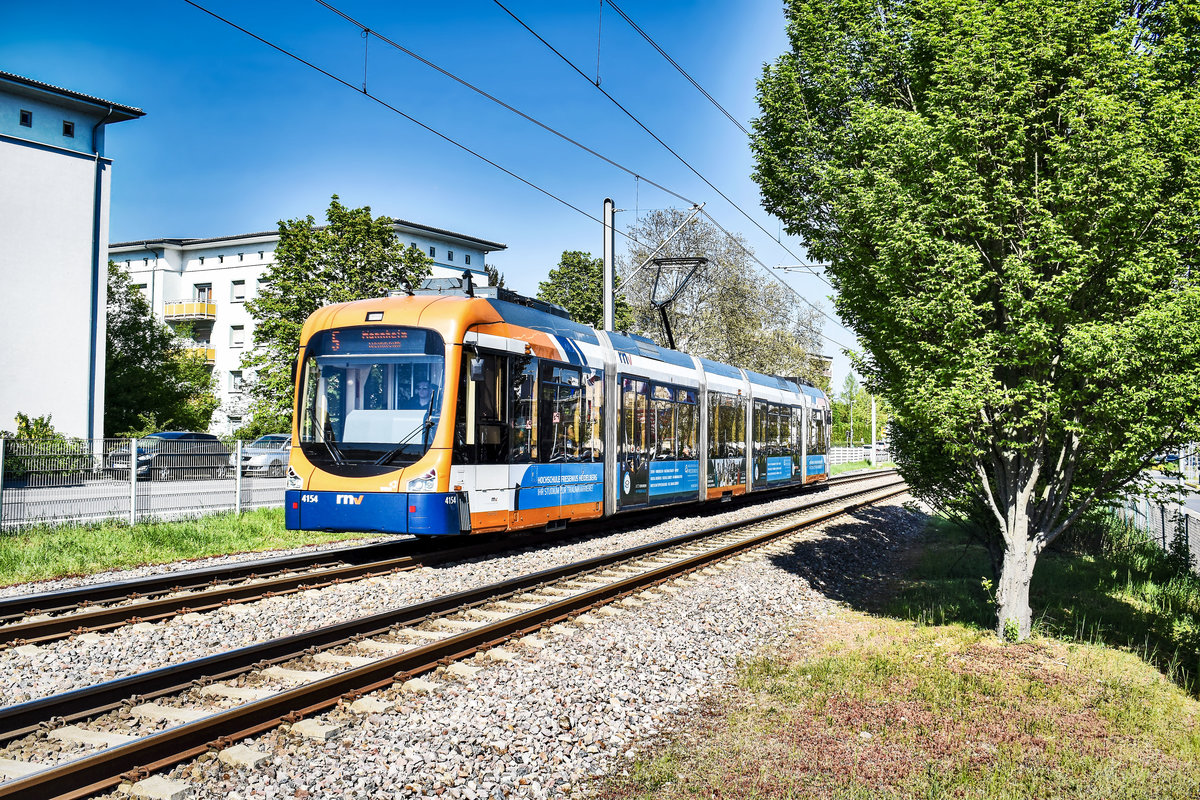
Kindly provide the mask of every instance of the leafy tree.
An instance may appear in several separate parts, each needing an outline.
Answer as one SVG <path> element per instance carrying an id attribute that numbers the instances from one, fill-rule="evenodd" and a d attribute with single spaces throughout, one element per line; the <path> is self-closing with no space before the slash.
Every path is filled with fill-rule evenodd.
<path id="1" fill-rule="evenodd" d="M 144 429 L 146 419 L 151 419 L 164 428 L 207 430 L 219 402 L 215 393 L 215 380 L 203 356 L 195 352 L 167 326 L 155 317 L 141 290 L 133 286 L 127 273 L 109 261 L 108 274 L 104 430 L 106 436 L 121 436 Z"/>
<path id="2" fill-rule="evenodd" d="M 316 226 L 313 217 L 280 222 L 275 260 L 264 277 L 265 282 L 257 297 L 245 303 L 255 322 L 254 347 L 243 359 L 243 367 L 250 372 L 246 384 L 253 424 L 240 430 L 244 434 L 291 430 L 293 391 L 292 369 L 296 362 L 301 331 L 306 318 L 324 305 L 381 296 L 407 282 L 414 284 L 430 274 L 431 260 L 417 248 L 402 245 L 395 234 L 392 218 L 373 218 L 370 207 L 351 209 L 342 205 L 334 194 L 326 213 L 327 226 Z"/>
<path id="3" fill-rule="evenodd" d="M 706 257 L 709 263 L 699 269 L 666 312 L 679 350 L 765 373 L 801 377 L 818 384 L 824 371 L 817 360 L 820 324 L 816 311 L 754 267 L 743 238 L 732 239 L 708 221 L 697 219 L 688 224 L 660 251 L 657 257 Z M 644 215 L 629 231 L 631 238 L 642 245 L 633 244 L 620 264 L 626 280 L 624 293 L 633 307 L 636 331 L 662 342 L 666 342 L 659 312 L 650 303 L 654 271 L 653 265 L 633 273 L 684 220 L 687 212 L 669 208 Z"/>
<path id="4" fill-rule="evenodd" d="M 488 282 L 489 286 L 504 288 L 506 284 L 504 276 L 495 266 L 485 263 L 484 269 Z"/>
<path id="5" fill-rule="evenodd" d="M 852 445 L 867 444 L 871 442 L 871 408 L 872 396 L 852 373 L 846 376 L 841 393 L 831 396 L 832 426 L 832 444 L 837 445 L 844 445 L 849 441 Z M 882 438 L 885 434 L 886 428 L 890 415 L 890 409 L 886 403 L 877 398 L 876 407 L 876 438 Z M 853 415 L 853 425 L 849 424 Z"/>
<path id="6" fill-rule="evenodd" d="M 575 321 L 601 328 L 603 324 L 603 260 L 583 251 L 563 251 L 558 266 L 549 272 L 547 280 L 539 283 L 537 299 L 557 304 L 566 309 Z M 627 330 L 633 324 L 628 303 L 618 293 L 614 307 L 614 325 L 617 330 Z"/>
<path id="7" fill-rule="evenodd" d="M 1108 0 L 790 0 L 787 9 L 791 48 L 763 73 L 753 147 L 765 205 L 829 267 L 841 316 L 853 326 L 866 353 L 855 368 L 895 409 L 893 453 L 913 491 L 983 535 L 997 567 L 997 633 L 1022 640 L 1030 633 L 1029 584 L 1038 554 L 1090 509 L 1102 506 L 1133 486 L 1154 457 L 1200 435 L 1200 292 L 1194 271 L 1200 218 L 1200 105 L 1197 92 L 1200 34 L 1195 5 L 1167 0 L 1133 4 Z"/>

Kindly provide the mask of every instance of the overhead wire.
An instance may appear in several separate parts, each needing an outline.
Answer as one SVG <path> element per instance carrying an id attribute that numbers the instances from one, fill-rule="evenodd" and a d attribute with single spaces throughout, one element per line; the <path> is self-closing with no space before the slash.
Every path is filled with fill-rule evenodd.
<path id="1" fill-rule="evenodd" d="M 639 26 L 612 0 L 601 0 L 602 5 L 606 2 L 619 16 L 669 63 L 745 135 L 750 138 L 751 134 L 745 126 L 727 110 L 710 94 L 650 36 Z"/>
<path id="2" fill-rule="evenodd" d="M 362 87 L 358 87 L 299 55 L 255 33 L 193 0 L 182 1 L 228 26 L 319 73 L 356 93 L 364 96 L 446 142 L 484 162 L 524 184 L 598 224 L 603 224 L 602 220 L 561 197 L 499 164 L 473 149 L 417 119 Z M 614 231 L 642 248 L 647 246 L 627 233 L 614 227 Z M 813 332 L 845 350 L 845 346 L 820 331 Z M 377 31 L 372 29 L 370 33 L 382 40 Z M 663 190 L 687 202 L 691 202 L 667 190 Z M 601 155 L 595 154 L 603 160 L 609 161 Z"/>
<path id="3" fill-rule="evenodd" d="M 735 209 L 752 224 L 778 244 L 793 258 L 800 262 L 800 257 L 784 244 L 775 238 L 756 220 L 724 193 L 682 156 L 671 147 L 606 90 L 591 80 L 577 65 L 551 44 L 499 0 L 492 1 L 556 55 L 573 70 L 592 85 L 631 120 L 677 159 L 682 164 Z M 810 265 L 797 264 L 804 267 L 816 277 L 832 287 L 826 278 Z"/>
<path id="4" fill-rule="evenodd" d="M 351 24 L 363 31 L 368 31 L 378 40 L 405 54 L 468 89 L 500 106 L 542 129 L 635 178 L 635 181 L 644 181 L 667 194 L 693 206 L 700 205 L 696 202 L 654 181 L 593 149 L 551 126 L 537 119 L 495 96 L 478 86 L 445 69 L 401 44 L 391 39 L 335 6 L 327 0 L 314 0 L 320 5 Z M 769 275 L 828 320 L 838 327 L 846 327 L 829 315 L 822 309 L 797 292 L 793 287 L 777 275 L 742 242 L 719 225 L 709 212 L 703 211 L 704 215 L 736 243 L 747 255 L 761 266 Z M 829 281 L 809 267 L 809 271 L 828 285 Z M 624 16 L 623 12 L 609 0 L 609 4 L 616 10 Z M 709 183 L 712 188 L 728 201 L 727 197 Z M 643 129 L 654 136 L 643 124 Z M 538 35 L 527 27 L 534 36 Z M 660 141 L 668 150 L 672 150 Z M 560 57 L 570 62 L 559 53 Z M 700 174 L 693 169 L 691 170 L 698 175 Z M 685 160 L 684 164 L 691 168 Z M 597 219 L 588 215 L 592 220 Z M 700 176 L 707 184 L 707 180 Z M 677 158 L 683 159 L 676 154 Z M 732 205 L 737 206 L 730 201 Z"/>

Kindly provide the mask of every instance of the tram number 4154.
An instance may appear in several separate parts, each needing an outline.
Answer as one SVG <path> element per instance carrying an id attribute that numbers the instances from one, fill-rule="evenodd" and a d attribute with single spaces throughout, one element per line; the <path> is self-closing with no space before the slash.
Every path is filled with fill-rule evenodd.
<path id="1" fill-rule="evenodd" d="M 314 494 L 305 494 L 301 496 L 301 501 L 305 503 L 318 503 L 318 496 Z"/>

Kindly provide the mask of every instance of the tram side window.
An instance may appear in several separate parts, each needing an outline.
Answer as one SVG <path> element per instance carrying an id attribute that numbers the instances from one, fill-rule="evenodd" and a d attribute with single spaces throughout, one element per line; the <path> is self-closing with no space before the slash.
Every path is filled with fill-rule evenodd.
<path id="1" fill-rule="evenodd" d="M 667 386 L 654 385 L 652 391 L 652 404 L 651 427 L 648 438 L 653 460 L 674 460 L 676 456 L 675 404 L 672 399 L 672 390 Z"/>
<path id="2" fill-rule="evenodd" d="M 791 419 L 792 417 L 791 408 L 787 407 L 778 407 L 777 421 L 778 429 L 778 439 L 779 455 L 790 455 L 793 451 L 791 429 Z"/>
<path id="3" fill-rule="evenodd" d="M 696 391 L 688 389 L 675 389 L 677 404 L 676 410 L 677 418 L 677 458 L 685 460 L 692 460 L 698 458 L 697 440 L 699 423 L 699 408 L 697 404 Z"/>
<path id="4" fill-rule="evenodd" d="M 709 458 L 742 458 L 746 455 L 744 451 L 745 435 L 745 402 L 742 398 L 720 393 L 709 393 Z"/>
<path id="5" fill-rule="evenodd" d="M 646 428 L 649 384 L 645 381 L 631 378 L 622 378 L 622 398 L 620 424 L 620 455 L 623 460 L 644 460 L 647 456 L 647 433 Z"/>
<path id="6" fill-rule="evenodd" d="M 581 416 L 583 425 L 583 437 L 581 445 L 580 461 L 600 462 L 603 460 L 604 442 L 603 408 L 604 388 L 603 371 L 586 368 L 583 372 L 583 403 Z"/>
<path id="7" fill-rule="evenodd" d="M 543 361 L 541 368 L 541 415 L 539 431 L 539 446 L 540 460 L 544 462 L 575 462 L 580 460 L 582 387 L 581 372 L 578 368 Z"/>
<path id="8" fill-rule="evenodd" d="M 708 423 L 708 433 L 707 450 L 708 458 L 713 459 L 721 458 L 723 443 L 721 437 L 722 432 L 721 425 L 722 395 L 711 391 L 708 395 L 707 407 Z"/>
<path id="9" fill-rule="evenodd" d="M 763 457 L 768 454 L 767 446 L 768 440 L 768 405 L 757 400 L 754 404 L 752 421 L 753 425 L 753 454 L 755 458 Z"/>
<path id="10" fill-rule="evenodd" d="M 507 385 L 508 358 L 497 354 L 463 352 L 456 417 L 455 463 L 502 464 L 509 462 L 509 431 L 507 407 L 504 389 Z"/>
<path id="11" fill-rule="evenodd" d="M 530 356 L 518 356 L 510 359 L 508 389 L 509 399 L 511 458 L 512 463 L 529 463 L 537 460 L 537 396 L 536 392 L 537 360 Z"/>

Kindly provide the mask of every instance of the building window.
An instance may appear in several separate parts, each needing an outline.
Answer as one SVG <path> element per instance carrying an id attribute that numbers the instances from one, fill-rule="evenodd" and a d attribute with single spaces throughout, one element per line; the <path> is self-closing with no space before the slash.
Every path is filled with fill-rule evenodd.
<path id="1" fill-rule="evenodd" d="M 229 372 L 229 386 L 230 392 L 241 392 L 243 387 L 242 371 L 238 370 Z"/>
<path id="2" fill-rule="evenodd" d="M 203 265 L 205 261 L 205 257 L 201 255 L 198 259 L 200 265 Z"/>
<path id="3" fill-rule="evenodd" d="M 144 256 L 143 261 L 143 265 L 146 266 L 149 264 L 149 258 Z"/>
<path id="4" fill-rule="evenodd" d="M 143 284 L 134 284 L 134 288 L 135 288 L 140 291 L 144 292 L 147 288 L 147 284 L 141 283 Z"/>
<path id="5" fill-rule="evenodd" d="M 23 127 L 32 127 L 32 112 L 27 110 L 19 110 L 19 124 Z"/>
<path id="6" fill-rule="evenodd" d="M 73 122 L 64 120 L 62 126 L 63 137 L 74 138 L 74 133 L 75 127 Z"/>
<path id="7" fill-rule="evenodd" d="M 194 284 L 194 298 L 196 302 L 201 302 L 208 303 L 212 302 L 212 286 L 210 282 L 205 284 Z"/>
<path id="8" fill-rule="evenodd" d="M 436 249 L 434 246 L 430 246 L 429 249 L 429 256 L 432 258 L 436 256 Z"/>
<path id="9" fill-rule="evenodd" d="M 241 426 L 243 417 L 241 416 L 232 416 L 232 415 L 228 417 L 228 421 L 230 425 L 236 428 Z"/>
<path id="10" fill-rule="evenodd" d="M 244 302 L 245 298 L 245 280 L 234 280 L 231 284 L 231 302 Z"/>
<path id="11" fill-rule="evenodd" d="M 238 253 L 238 257 L 239 261 L 243 261 L 244 259 L 244 253 Z"/>
<path id="12" fill-rule="evenodd" d="M 471 264 L 471 255 L 469 254 L 465 254 L 464 257 L 464 262 L 467 266 Z"/>
<path id="13" fill-rule="evenodd" d="M 230 344 L 231 348 L 240 348 L 244 347 L 244 339 L 245 333 L 243 325 L 235 325 L 230 327 Z"/>
<path id="14" fill-rule="evenodd" d="M 264 257 L 264 252 L 266 251 L 258 251 L 258 255 L 260 259 L 263 259 Z"/>
<path id="15" fill-rule="evenodd" d="M 124 263 L 125 263 L 125 267 L 128 269 L 130 267 L 131 261 L 127 259 Z"/>
<path id="16" fill-rule="evenodd" d="M 218 255 L 218 257 L 219 263 L 223 263 L 224 257 L 224 255 Z"/>
<path id="17" fill-rule="evenodd" d="M 454 260 L 454 254 L 452 250 L 448 250 L 447 253 L 447 260 L 451 262 Z"/>

